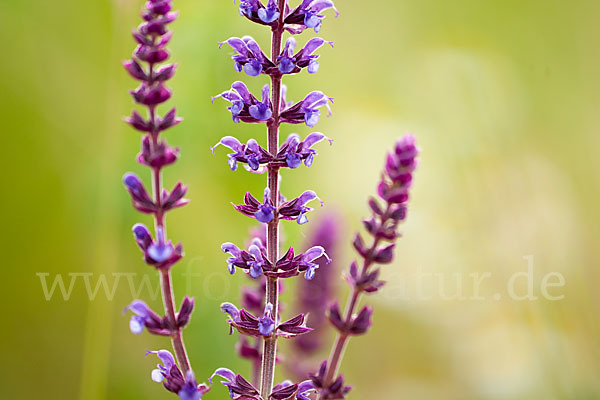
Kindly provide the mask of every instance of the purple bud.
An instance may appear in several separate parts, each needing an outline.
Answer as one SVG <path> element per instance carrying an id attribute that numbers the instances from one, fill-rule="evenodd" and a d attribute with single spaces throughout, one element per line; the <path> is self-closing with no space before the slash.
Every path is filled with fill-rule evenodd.
<path id="1" fill-rule="evenodd" d="M 349 328 L 349 332 L 354 335 L 358 335 L 366 333 L 371 325 L 371 318 L 373 311 L 371 307 L 365 306 L 353 320 Z"/>
<path id="2" fill-rule="evenodd" d="M 393 260 L 395 244 L 390 244 L 382 249 L 378 249 L 375 253 L 373 260 L 375 263 L 384 264 L 389 263 Z"/>
<path id="3" fill-rule="evenodd" d="M 137 243 L 143 251 L 146 251 L 153 242 L 152 237 L 148 229 L 145 225 L 139 223 L 134 225 L 132 230 Z"/>
<path id="4" fill-rule="evenodd" d="M 185 296 L 178 314 L 177 317 L 177 325 L 180 329 L 186 326 L 190 320 L 191 314 L 194 308 L 194 301 L 192 297 Z"/>
<path id="5" fill-rule="evenodd" d="M 125 68 L 133 78 L 143 81 L 148 79 L 147 75 L 143 68 L 141 67 L 137 61 L 133 60 L 129 60 L 122 63 Z"/>
<path id="6" fill-rule="evenodd" d="M 159 120 L 158 130 L 163 131 L 169 128 L 178 124 L 182 121 L 182 118 L 180 118 L 176 117 L 176 108 L 172 108 L 163 118 Z"/>
<path id="7" fill-rule="evenodd" d="M 342 318 L 338 303 L 336 302 L 330 306 L 328 316 L 329 320 L 332 324 L 338 331 L 342 333 L 346 331 L 346 327 L 345 323 Z"/>
<path id="8" fill-rule="evenodd" d="M 154 80 L 159 81 L 165 81 L 170 79 L 175 74 L 176 64 L 168 64 L 157 69 L 154 76 L 153 75 Z"/>
<path id="9" fill-rule="evenodd" d="M 259 322 L 258 326 L 261 334 L 266 337 L 271 335 L 274 330 L 275 326 L 275 322 L 272 316 L 273 305 L 269 302 L 265 307 L 263 318 L 259 318 Z"/>
<path id="10" fill-rule="evenodd" d="M 145 132 L 149 132 L 152 130 L 152 126 L 150 122 L 151 121 L 147 121 L 135 110 L 134 109 L 131 116 L 125 119 L 125 121 L 136 129 Z"/>

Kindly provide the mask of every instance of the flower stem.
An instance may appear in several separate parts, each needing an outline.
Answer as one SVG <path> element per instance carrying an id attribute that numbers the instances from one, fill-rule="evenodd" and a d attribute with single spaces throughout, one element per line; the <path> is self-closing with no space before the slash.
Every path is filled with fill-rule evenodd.
<path id="1" fill-rule="evenodd" d="M 276 331 L 270 336 L 265 338 L 263 348 L 260 391 L 263 398 L 267 399 L 273 387 L 277 348 L 277 340 Z M 268 151 L 273 155 L 277 154 L 279 143 L 279 135 L 281 100 L 281 74 L 271 75 L 271 95 L 273 107 L 272 120 L 267 124 L 268 132 Z M 270 260 L 274 263 L 279 259 L 279 220 L 277 216 L 267 225 L 267 253 Z M 280 14 L 278 23 L 272 30 L 271 53 L 271 59 L 276 60 L 280 53 L 283 33 L 283 22 L 285 6 L 285 0 L 278 0 Z M 273 305 L 273 318 L 277 324 L 279 308 L 278 300 L 279 294 L 278 279 L 269 277 L 266 286 L 266 302 Z M 273 205 L 277 208 L 279 201 L 279 167 L 268 165 L 268 186 Z"/>
<path id="2" fill-rule="evenodd" d="M 346 332 L 340 332 L 337 337 L 327 364 L 327 369 L 323 384 L 324 387 L 329 387 L 338 374 L 339 369 L 350 335 Z M 354 285 L 346 306 L 344 323 L 347 327 L 351 323 L 353 315 L 359 302 L 361 290 Z M 366 273 L 369 267 L 373 262 L 373 257 L 381 239 L 376 236 L 364 259 L 362 270 L 363 275 Z M 382 226 L 388 220 L 390 208 L 389 204 L 386 211 L 382 218 Z M 323 398 L 320 395 L 319 399 Z"/>
<path id="3" fill-rule="evenodd" d="M 166 270 L 167 271 L 161 271 L 161 284 L 164 307 L 171 326 L 173 327 L 171 337 L 173 347 L 178 363 L 185 375 L 190 368 L 190 365 L 183 339 L 181 329 L 176 325 L 175 306 L 174 302 L 170 271 Z"/>
<path id="4" fill-rule="evenodd" d="M 170 269 L 160 271 L 160 278 L 164 308 L 171 328 L 171 338 L 176 357 L 179 365 L 185 375 L 190 368 L 190 364 L 185 347 L 181 331 L 177 324 L 174 298 L 171 278 Z M 161 168 L 153 168 L 152 172 L 153 190 L 154 201 L 157 207 L 155 214 L 155 229 L 158 241 L 163 243 L 166 242 L 166 225 L 161 202 L 162 183 Z M 155 148 L 158 144 L 158 137 L 160 132 L 154 128 L 151 134 L 151 145 Z M 156 117 L 154 107 L 149 107 L 151 125 L 155 127 Z M 148 70 L 151 77 L 153 73 L 153 65 L 151 63 Z"/>

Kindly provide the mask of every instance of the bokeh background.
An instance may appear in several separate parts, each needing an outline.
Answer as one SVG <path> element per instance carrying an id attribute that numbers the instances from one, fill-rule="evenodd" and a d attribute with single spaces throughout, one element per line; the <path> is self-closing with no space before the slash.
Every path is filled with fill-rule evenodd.
<path id="1" fill-rule="evenodd" d="M 339 0 L 340 18 L 329 12 L 320 36 L 336 42 L 335 49 L 323 48 L 320 72 L 286 78 L 290 98 L 297 100 L 316 88 L 335 98 L 334 116 L 322 119 L 317 128 L 336 140 L 332 147 L 321 145 L 314 167 L 284 172 L 283 191 L 291 196 L 311 187 L 326 201 L 312 216 L 313 221 L 332 211 L 344 217 L 342 265 L 351 261 L 349 239 L 368 211 L 364 200 L 373 192 L 386 151 L 403 132 L 414 132 L 423 151 L 397 261 L 383 271 L 390 284 L 381 294 L 366 300 L 376 308 L 372 333 L 352 341 L 342 370 L 354 387 L 350 399 L 600 399 L 599 255 L 600 105 L 600 2 L 593 0 L 463 0 L 377 1 Z M 156 360 L 144 357 L 145 350 L 168 347 L 164 339 L 130 334 L 122 308 L 133 298 L 125 277 L 109 301 L 102 289 L 92 302 L 79 276 L 67 302 L 58 292 L 47 302 L 38 273 L 48 273 L 49 283 L 59 274 L 91 273 L 94 286 L 100 274 L 134 273 L 137 286 L 144 275 L 155 286 L 158 277 L 142 262 L 129 230 L 134 222 L 150 220 L 133 211 L 120 179 L 125 171 L 147 172 L 135 163 L 140 136 L 120 120 L 133 106 L 127 91 L 136 85 L 119 64 L 132 52 L 131 28 L 137 24 L 142 1 L 124 0 L 1 1 L 0 18 L 3 34 L 0 74 L 3 188 L 0 198 L 2 213 L 2 365 L 0 396 L 5 399 L 167 399 L 173 397 L 149 379 Z M 208 377 L 217 366 L 228 366 L 246 374 L 247 365 L 236 358 L 219 303 L 238 299 L 240 285 L 247 283 L 241 273 L 229 278 L 219 246 L 223 241 L 243 242 L 253 222 L 235 213 L 229 202 L 241 200 L 246 189 L 261 194 L 265 177 L 228 170 L 223 150 L 212 156 L 209 148 L 223 135 L 264 138 L 262 127 L 233 124 L 223 101 L 211 106 L 210 97 L 242 78 L 256 91 L 267 79 L 239 76 L 233 69 L 228 49 L 217 50 L 217 41 L 249 33 L 266 46 L 268 32 L 239 17 L 231 1 L 176 0 L 180 12 L 170 50 L 180 67 L 172 83 L 175 104 L 186 122 L 166 133 L 170 142 L 182 147 L 181 161 L 166 170 L 166 183 L 180 179 L 189 184 L 192 204 L 169 215 L 169 235 L 186 246 L 186 259 L 173 271 L 178 302 L 185 292 L 195 296 L 197 309 L 185 336 L 198 379 Z M 513 274 L 526 271 L 531 264 L 536 301 L 517 301 L 507 296 L 507 283 Z M 549 291 L 563 299 L 551 302 L 541 296 L 540 282 L 550 271 L 564 275 L 565 285 Z M 310 228 L 286 224 L 287 243 L 302 242 Z M 482 300 L 475 300 L 469 273 L 492 274 L 481 286 Z M 417 273 L 434 274 L 423 286 L 428 299 L 416 294 Z M 217 386 L 208 398 L 228 398 L 224 389 Z M 144 289 L 142 296 L 157 308 L 161 302 Z M 526 280 L 519 278 L 518 293 L 526 293 Z M 309 128 L 297 125 L 292 131 L 308 135 Z M 181 276 L 185 271 L 200 275 L 190 281 Z M 285 298 L 292 301 L 295 290 L 290 286 Z M 460 290 L 464 298 L 446 299 Z M 301 44 L 313 34 L 298 38 Z"/>

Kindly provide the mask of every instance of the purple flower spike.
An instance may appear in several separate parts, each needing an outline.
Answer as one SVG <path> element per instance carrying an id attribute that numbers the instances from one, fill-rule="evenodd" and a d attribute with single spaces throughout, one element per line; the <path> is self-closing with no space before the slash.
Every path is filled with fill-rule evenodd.
<path id="1" fill-rule="evenodd" d="M 390 152 L 387 157 L 385 167 L 385 172 L 378 187 L 378 192 L 381 197 L 389 203 L 400 204 L 407 202 L 409 197 L 408 191 L 412 183 L 412 175 L 417 165 L 416 157 L 419 152 L 416 146 L 414 136 L 407 135 L 397 142 L 393 152 Z"/>
<path id="2" fill-rule="evenodd" d="M 275 327 L 275 322 L 272 315 L 273 307 L 272 303 L 268 303 L 265 307 L 264 313 L 263 317 L 259 318 L 259 331 L 263 336 L 267 337 L 271 335 Z"/>
<path id="3" fill-rule="evenodd" d="M 309 127 L 313 127 L 318 123 L 320 115 L 320 108 L 325 106 L 331 116 L 331 109 L 328 103 L 331 102 L 333 103 L 333 99 L 328 97 L 319 91 L 313 91 L 306 96 L 305 99 L 284 110 L 281 114 L 282 121 L 293 124 L 304 123 Z"/>
<path id="4" fill-rule="evenodd" d="M 305 204 L 315 199 L 320 200 L 313 190 L 308 190 L 303 193 L 298 197 L 292 200 L 284 202 L 279 209 L 279 214 L 282 219 L 291 220 L 295 219 L 299 225 L 306 224 L 308 220 L 305 214 L 313 209 Z M 321 206 L 324 204 L 321 202 Z"/>

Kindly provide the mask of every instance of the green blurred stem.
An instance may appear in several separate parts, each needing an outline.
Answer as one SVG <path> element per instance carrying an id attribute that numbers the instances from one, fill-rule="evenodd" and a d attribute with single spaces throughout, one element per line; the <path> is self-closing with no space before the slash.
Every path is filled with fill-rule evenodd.
<path id="1" fill-rule="evenodd" d="M 272 335 L 264 339 L 262 360 L 260 392 L 263 398 L 267 399 L 273 387 L 277 348 L 277 338 L 275 330 Z M 272 120 L 267 124 L 268 132 L 268 151 L 274 156 L 278 151 L 281 99 L 281 74 L 271 76 L 271 96 L 273 107 Z M 279 220 L 276 212 L 275 217 L 267 226 L 267 253 L 270 260 L 274 263 L 279 259 Z M 278 23 L 272 30 L 271 53 L 271 59 L 276 60 L 280 53 L 284 26 L 283 22 L 285 5 L 285 0 L 278 0 L 280 15 Z M 278 278 L 267 277 L 266 290 L 266 303 L 271 303 L 273 307 L 273 318 L 277 323 L 279 310 L 278 299 Z M 279 168 L 268 165 L 268 187 L 270 191 L 271 201 L 276 209 L 279 205 Z"/>

